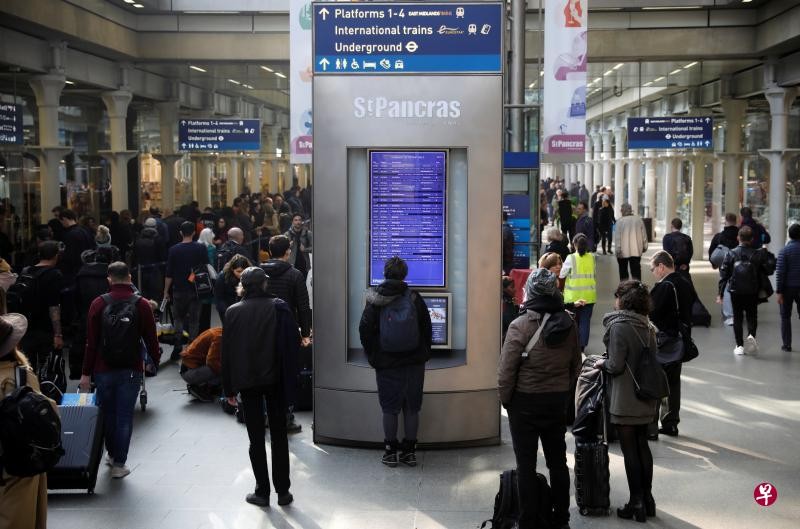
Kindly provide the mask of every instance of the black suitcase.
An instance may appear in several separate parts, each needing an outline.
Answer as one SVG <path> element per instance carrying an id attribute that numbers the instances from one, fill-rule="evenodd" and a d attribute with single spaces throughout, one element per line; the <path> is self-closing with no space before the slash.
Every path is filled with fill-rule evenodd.
<path id="1" fill-rule="evenodd" d="M 58 406 L 62 425 L 62 443 L 65 453 L 57 465 L 48 472 L 48 489 L 85 489 L 89 494 L 93 494 L 103 450 L 103 420 L 99 406 Z"/>
<path id="2" fill-rule="evenodd" d="M 295 411 L 309 411 L 313 409 L 313 344 L 306 347 L 301 347 L 299 351 L 298 372 L 297 377 Z"/>
<path id="3" fill-rule="evenodd" d="M 710 314 L 699 298 L 696 298 L 692 306 L 692 325 L 697 326 L 710 327 L 711 323 L 711 316 Z"/>
<path id="4" fill-rule="evenodd" d="M 575 498 L 581 515 L 610 515 L 610 481 L 608 447 L 607 441 L 609 428 L 607 409 L 604 405 L 601 419 L 602 427 L 602 437 L 584 438 L 575 437 Z"/>

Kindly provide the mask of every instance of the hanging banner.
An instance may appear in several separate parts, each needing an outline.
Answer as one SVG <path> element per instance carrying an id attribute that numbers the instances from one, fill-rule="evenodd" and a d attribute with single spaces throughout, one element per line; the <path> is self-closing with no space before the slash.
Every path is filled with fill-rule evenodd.
<path id="1" fill-rule="evenodd" d="M 310 0 L 290 0 L 290 133 L 291 137 L 290 148 L 290 164 L 310 164 L 312 160 L 312 65 L 312 8 Z"/>
<path id="2" fill-rule="evenodd" d="M 545 162 L 581 162 L 585 159 L 587 43 L 588 27 L 587 22 L 588 0 L 545 0 L 545 32 L 542 121 L 543 153 Z"/>

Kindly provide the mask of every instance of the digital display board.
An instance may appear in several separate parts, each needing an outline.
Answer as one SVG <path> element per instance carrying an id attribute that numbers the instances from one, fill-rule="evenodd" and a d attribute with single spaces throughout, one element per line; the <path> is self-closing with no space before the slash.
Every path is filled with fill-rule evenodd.
<path id="1" fill-rule="evenodd" d="M 391 257 L 400 256 L 407 262 L 409 271 L 406 280 L 409 285 L 419 287 L 446 287 L 446 246 L 447 224 L 446 198 L 447 151 L 369 151 L 370 173 L 370 222 L 369 281 L 372 286 L 382 283 L 384 263 Z"/>
<path id="2" fill-rule="evenodd" d="M 0 145 L 6 144 L 15 145 L 22 145 L 24 141 L 23 122 L 22 107 L 15 104 L 5 103 L 0 102 Z"/>
<path id="3" fill-rule="evenodd" d="M 450 294 L 431 294 L 423 293 L 421 295 L 428 309 L 432 325 L 432 348 L 450 348 L 451 336 L 451 321 L 450 314 L 451 310 L 450 305 L 451 298 Z"/>

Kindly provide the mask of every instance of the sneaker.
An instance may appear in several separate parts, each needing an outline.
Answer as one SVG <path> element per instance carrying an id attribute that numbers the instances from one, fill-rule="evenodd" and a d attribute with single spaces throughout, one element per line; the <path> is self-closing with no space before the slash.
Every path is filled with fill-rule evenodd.
<path id="1" fill-rule="evenodd" d="M 752 335 L 748 335 L 745 341 L 744 347 L 745 349 L 745 354 L 750 355 L 757 355 L 759 351 L 758 346 L 756 339 Z"/>
<path id="2" fill-rule="evenodd" d="M 399 461 L 400 462 L 410 467 L 415 467 L 417 463 L 415 451 L 415 447 L 416 443 L 414 441 L 404 440 L 403 441 L 400 446 Z"/>
<path id="3" fill-rule="evenodd" d="M 246 497 L 246 502 L 255 505 L 262 507 L 266 507 L 269 506 L 269 495 L 264 495 L 256 491 L 256 492 L 248 494 Z"/>
<path id="4" fill-rule="evenodd" d="M 397 449 L 390 445 L 386 445 L 384 453 L 382 457 L 382 464 L 392 468 L 397 467 L 398 463 L 398 454 Z"/>
<path id="5" fill-rule="evenodd" d="M 111 478 L 118 479 L 123 478 L 131 473 L 130 468 L 125 465 L 113 465 L 111 472 Z"/>
<path id="6" fill-rule="evenodd" d="M 724 324 L 724 325 L 729 326 L 733 326 L 734 321 L 733 318 L 732 318 L 725 319 Z"/>
<path id="7" fill-rule="evenodd" d="M 738 346 L 734 348 L 733 354 L 739 356 L 744 355 L 746 354 L 743 346 Z"/>
<path id="8" fill-rule="evenodd" d="M 296 422 L 293 416 L 288 418 L 287 419 L 287 433 L 292 434 L 300 432 L 302 430 L 302 426 Z"/>
<path id="9" fill-rule="evenodd" d="M 785 352 L 792 352 L 792 350 L 791 346 L 790 346 L 785 345 L 781 347 L 781 350 Z"/>
<path id="10" fill-rule="evenodd" d="M 660 433 L 665 435 L 674 437 L 679 435 L 679 432 L 677 426 L 663 426 L 658 430 L 659 432 Z"/>
<path id="11" fill-rule="evenodd" d="M 293 501 L 293 496 L 290 492 L 286 491 L 288 492 L 278 494 L 278 505 L 283 506 L 290 505 Z"/>
<path id="12" fill-rule="evenodd" d="M 197 400 L 201 402 L 212 402 L 213 400 L 210 394 L 202 388 L 196 385 L 187 385 L 187 391 Z"/>

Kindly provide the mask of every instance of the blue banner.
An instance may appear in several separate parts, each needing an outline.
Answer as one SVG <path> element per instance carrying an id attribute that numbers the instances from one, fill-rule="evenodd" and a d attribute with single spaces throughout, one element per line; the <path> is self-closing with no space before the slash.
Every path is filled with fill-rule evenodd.
<path id="1" fill-rule="evenodd" d="M 530 230 L 531 226 L 530 209 L 530 200 L 528 195 L 524 194 L 504 194 L 503 199 L 503 210 L 508 214 L 508 218 L 507 222 L 514 232 L 514 261 L 513 268 L 520 269 L 526 269 L 530 268 Z"/>
<path id="2" fill-rule="evenodd" d="M 502 3 L 459 3 L 437 4 L 423 3 L 359 4 L 319 3 L 314 5 L 314 74 L 440 73 L 481 72 L 502 73 Z"/>
<path id="3" fill-rule="evenodd" d="M 709 116 L 689 116 L 685 117 L 657 117 L 627 118 L 628 144 L 628 149 L 713 149 L 713 118 Z"/>
<path id="4" fill-rule="evenodd" d="M 192 119 L 188 118 L 179 120 L 179 150 L 184 151 L 258 151 L 261 147 L 260 120 L 256 119 Z"/>
<path id="5" fill-rule="evenodd" d="M 16 104 L 0 103 L 0 145 L 22 145 L 24 140 L 23 125 L 22 108 Z"/>

